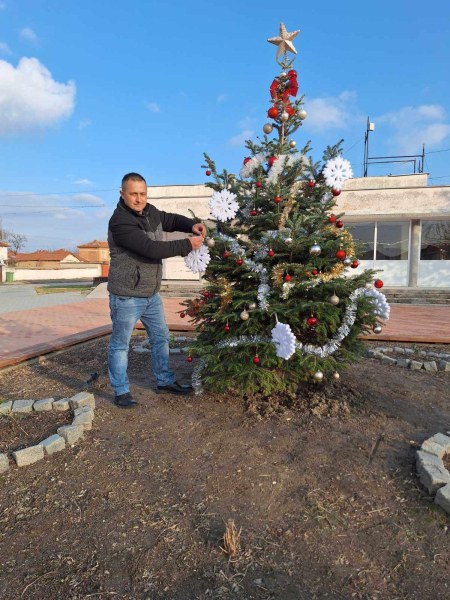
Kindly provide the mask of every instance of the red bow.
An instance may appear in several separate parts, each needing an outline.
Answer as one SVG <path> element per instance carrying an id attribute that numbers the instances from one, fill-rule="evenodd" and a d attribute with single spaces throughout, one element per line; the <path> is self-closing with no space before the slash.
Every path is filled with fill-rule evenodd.
<path id="1" fill-rule="evenodd" d="M 287 73 L 288 80 L 283 91 L 278 91 L 278 89 L 280 82 L 278 78 L 274 79 L 270 87 L 270 91 L 272 99 L 276 102 L 280 101 L 284 104 L 284 109 L 291 117 L 295 112 L 292 107 L 288 96 L 296 96 L 298 91 L 297 74 L 295 70 L 292 70 Z"/>

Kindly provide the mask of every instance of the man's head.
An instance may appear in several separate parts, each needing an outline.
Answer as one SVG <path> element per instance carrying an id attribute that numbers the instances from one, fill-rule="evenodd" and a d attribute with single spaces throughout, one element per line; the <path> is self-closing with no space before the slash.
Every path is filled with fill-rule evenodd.
<path id="1" fill-rule="evenodd" d="M 121 197 L 126 205 L 127 206 L 134 211 L 140 214 L 147 204 L 147 185 L 145 179 L 140 175 L 136 173 L 128 173 L 123 178 L 120 193 Z"/>

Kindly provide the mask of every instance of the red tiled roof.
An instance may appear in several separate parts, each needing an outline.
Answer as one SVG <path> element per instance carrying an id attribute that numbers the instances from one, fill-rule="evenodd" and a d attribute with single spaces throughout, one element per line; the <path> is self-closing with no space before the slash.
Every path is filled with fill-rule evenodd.
<path id="1" fill-rule="evenodd" d="M 78 245 L 78 248 L 108 248 L 108 243 L 105 241 L 94 240 L 91 242 L 89 242 L 82 245 Z"/>
<path id="2" fill-rule="evenodd" d="M 0 247 L 9 247 L 10 245 L 8 243 L 1 241 L 0 242 Z"/>
<path id="3" fill-rule="evenodd" d="M 86 262 L 86 260 L 77 254 L 64 249 L 61 249 L 53 251 L 40 250 L 35 252 L 29 253 L 18 253 L 13 255 L 16 262 L 33 261 L 51 261 L 60 262 L 70 255 L 75 257 L 82 262 Z"/>

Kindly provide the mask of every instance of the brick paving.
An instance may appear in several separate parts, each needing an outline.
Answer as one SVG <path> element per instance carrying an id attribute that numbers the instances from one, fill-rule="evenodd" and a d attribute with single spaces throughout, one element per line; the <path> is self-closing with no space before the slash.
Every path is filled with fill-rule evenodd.
<path id="1" fill-rule="evenodd" d="M 14 365 L 34 357 L 110 333 L 111 329 L 108 300 L 104 298 L 87 298 L 81 301 L 69 304 L 0 314 L 0 369 L 9 366 Z M 380 335 L 365 336 L 369 339 L 393 341 L 450 344 L 450 306 L 440 305 L 419 305 L 391 304 L 391 317 Z M 194 329 L 187 318 L 181 319 L 177 313 L 182 309 L 179 298 L 163 297 L 167 322 L 171 331 L 185 331 Z"/>

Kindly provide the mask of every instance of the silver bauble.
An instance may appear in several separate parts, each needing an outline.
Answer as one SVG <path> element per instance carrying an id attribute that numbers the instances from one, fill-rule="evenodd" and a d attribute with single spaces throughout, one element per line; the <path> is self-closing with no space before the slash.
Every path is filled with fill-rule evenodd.
<path id="1" fill-rule="evenodd" d="M 382 328 L 380 324 L 376 324 L 373 328 L 373 332 L 376 334 L 380 334 L 382 332 Z"/>
<path id="2" fill-rule="evenodd" d="M 321 254 L 321 248 L 318 244 L 314 243 L 314 245 L 310 247 L 310 249 L 309 251 L 311 255 L 317 256 Z"/>
<path id="3" fill-rule="evenodd" d="M 256 303 L 253 302 L 249 304 L 249 309 L 251 310 L 255 310 L 257 307 Z"/>
<path id="4" fill-rule="evenodd" d="M 293 239 L 291 237 L 287 237 L 286 239 L 285 237 L 285 243 L 288 244 L 292 243 Z"/>
<path id="5" fill-rule="evenodd" d="M 320 371 L 316 371 L 313 376 L 315 380 L 319 382 L 322 381 L 324 376 L 322 372 Z"/>
<path id="6" fill-rule="evenodd" d="M 307 115 L 307 112 L 303 109 L 298 112 L 298 117 L 302 120 L 306 119 Z"/>
<path id="7" fill-rule="evenodd" d="M 340 379 L 340 375 L 337 371 L 333 373 L 333 377 L 335 380 L 339 380 Z"/>
<path id="8" fill-rule="evenodd" d="M 263 129 L 264 133 L 269 134 L 273 131 L 273 125 L 270 123 L 266 123 L 265 125 L 264 123 Z"/>
<path id="9" fill-rule="evenodd" d="M 287 73 L 285 72 L 281 72 L 279 76 L 280 79 L 286 79 L 287 77 Z"/>
<path id="10" fill-rule="evenodd" d="M 240 318 L 244 321 L 248 320 L 249 318 L 249 313 L 244 309 L 240 314 Z"/>
<path id="11" fill-rule="evenodd" d="M 285 110 L 281 115 L 280 117 L 281 121 L 285 122 L 289 119 L 289 115 Z"/>
<path id="12" fill-rule="evenodd" d="M 349 257 L 347 257 L 343 260 L 343 264 L 346 266 L 350 266 L 352 261 Z"/>
<path id="13" fill-rule="evenodd" d="M 330 297 L 330 303 L 333 305 L 338 305 L 340 301 L 340 298 L 336 295 L 335 294 Z"/>
<path id="14" fill-rule="evenodd" d="M 212 238 L 208 238 L 206 241 L 206 243 L 209 248 L 213 248 L 215 245 L 215 240 Z"/>
<path id="15" fill-rule="evenodd" d="M 297 144 L 295 140 L 291 140 L 289 143 L 290 148 L 295 148 Z"/>

